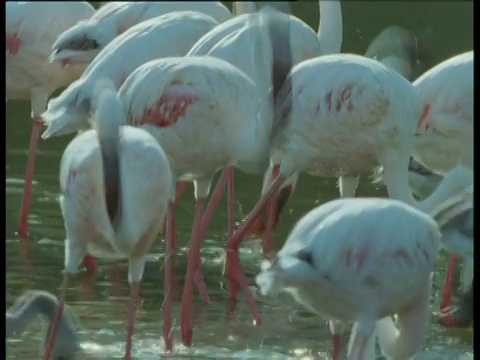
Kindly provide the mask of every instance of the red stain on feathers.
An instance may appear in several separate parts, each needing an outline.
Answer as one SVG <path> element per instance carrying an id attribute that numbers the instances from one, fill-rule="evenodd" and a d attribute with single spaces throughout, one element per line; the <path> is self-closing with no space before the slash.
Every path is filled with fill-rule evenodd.
<path id="1" fill-rule="evenodd" d="M 190 94 L 181 93 L 183 94 L 176 94 L 166 93 L 150 108 L 145 110 L 143 116 L 143 123 L 151 124 L 160 127 L 166 127 L 176 123 L 179 118 L 185 115 L 186 112 L 189 107 L 199 99 L 195 96 Z"/>
<path id="2" fill-rule="evenodd" d="M 10 53 L 11 55 L 15 55 L 18 53 L 20 46 L 21 42 L 20 37 L 16 34 L 8 34 L 7 32 L 6 37 L 6 51 Z"/>

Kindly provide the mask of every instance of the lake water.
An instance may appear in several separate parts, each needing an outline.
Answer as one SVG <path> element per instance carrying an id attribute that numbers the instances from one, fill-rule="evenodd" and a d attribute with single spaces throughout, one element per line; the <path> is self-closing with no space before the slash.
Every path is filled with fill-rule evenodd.
<path id="1" fill-rule="evenodd" d="M 187 191 L 177 209 L 177 229 L 180 249 L 175 270 L 180 290 L 177 295 L 174 310 L 176 347 L 172 359 L 198 358 L 277 359 L 326 359 L 330 357 L 331 342 L 326 322 L 307 312 L 286 295 L 275 299 L 261 297 L 254 288 L 253 293 L 260 307 L 263 324 L 255 328 L 241 294 L 235 313 L 230 313 L 228 295 L 223 274 L 223 251 L 227 220 L 226 203 L 222 202 L 210 228 L 202 252 L 202 268 L 211 300 L 208 306 L 195 296 L 194 345 L 190 350 L 180 345 L 179 324 L 179 304 L 186 264 L 185 247 L 190 237 L 190 229 L 193 216 L 193 192 Z M 61 154 L 72 137 L 65 137 L 41 142 L 33 185 L 28 244 L 29 262 L 22 260 L 20 240 L 15 235 L 22 194 L 30 127 L 28 102 L 7 102 L 6 119 L 6 306 L 10 306 L 16 297 L 28 289 L 42 289 L 58 295 L 64 258 L 63 251 L 64 229 L 58 201 L 59 190 L 58 177 Z M 372 38 L 385 27 L 396 24 L 411 29 L 426 41 L 432 64 L 473 47 L 473 2 L 367 2 L 342 2 L 344 14 L 344 51 L 362 53 Z M 129 291 L 126 262 L 116 265 L 102 264 L 92 283 L 87 283 L 83 273 L 78 274 L 69 287 L 67 300 L 82 326 L 81 334 L 87 358 L 112 359 L 123 357 Z M 163 245 L 159 238 L 152 250 L 141 287 L 142 304 L 138 311 L 134 340 L 136 359 L 157 359 L 162 350 L 162 325 L 163 275 L 160 271 Z M 424 349 L 417 359 L 473 359 L 473 330 L 446 330 L 434 323 L 439 301 L 439 290 L 443 280 L 447 254 L 441 252 L 434 278 L 430 323 Z M 280 248 L 293 224 L 312 207 L 338 197 L 334 179 L 321 179 L 302 175 L 292 200 L 288 204 L 275 233 L 276 249 Z M 22 338 L 7 341 L 7 359 L 36 359 L 44 336 L 44 326 L 39 322 L 28 329 Z M 258 197 L 262 179 L 237 173 L 236 213 L 238 221 L 251 209 Z M 259 270 L 261 255 L 259 242 L 251 242 L 243 248 L 243 260 L 250 282 Z M 295 14 L 316 27 L 318 19 L 317 6 L 313 3 L 294 3 L 293 8 Z M 363 196 L 385 196 L 384 190 L 374 188 L 365 175 L 357 193 Z"/>

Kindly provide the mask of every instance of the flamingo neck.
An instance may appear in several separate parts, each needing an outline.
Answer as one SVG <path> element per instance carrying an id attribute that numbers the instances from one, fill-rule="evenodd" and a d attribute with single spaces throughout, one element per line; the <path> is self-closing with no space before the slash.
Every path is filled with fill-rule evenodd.
<path id="1" fill-rule="evenodd" d="M 254 2 L 244 1 L 246 2 L 240 1 L 236 1 L 233 5 L 234 12 L 235 16 L 238 16 L 243 14 L 252 13 L 256 11 L 256 6 Z"/>
<path id="2" fill-rule="evenodd" d="M 343 37 L 342 32 L 343 30 L 341 5 L 339 0 L 319 0 L 319 14 L 320 18 L 318 30 L 318 35 L 321 51 L 321 55 L 324 55 L 340 53 L 342 44 Z"/>
<path id="3" fill-rule="evenodd" d="M 426 199 L 416 205 L 419 209 L 433 217 L 437 216 L 440 212 L 457 203 L 465 200 L 464 197 L 468 188 L 472 186 L 473 182 L 473 171 L 462 166 L 459 166 L 449 171 L 434 192 Z"/>

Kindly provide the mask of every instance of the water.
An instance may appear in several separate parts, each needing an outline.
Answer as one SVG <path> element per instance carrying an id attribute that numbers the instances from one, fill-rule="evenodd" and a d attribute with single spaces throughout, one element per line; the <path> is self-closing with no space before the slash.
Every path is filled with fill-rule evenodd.
<path id="1" fill-rule="evenodd" d="M 254 295 L 259 305 L 263 322 L 262 326 L 254 327 L 242 296 L 234 313 L 229 312 L 230 305 L 223 275 L 223 244 L 227 221 L 225 201 L 211 224 L 202 252 L 202 268 L 211 300 L 207 307 L 195 296 L 195 320 L 194 345 L 191 350 L 181 346 L 179 332 L 179 305 L 184 273 L 186 269 L 185 248 L 180 250 L 176 267 L 178 286 L 174 311 L 175 353 L 170 358 L 303 359 L 329 359 L 330 339 L 326 323 L 297 305 L 287 295 L 274 299 L 261 297 L 254 289 Z M 30 105 L 26 102 L 7 102 L 6 171 L 6 303 L 7 307 L 26 289 L 41 289 L 57 294 L 63 266 L 63 251 L 64 229 L 57 199 L 59 192 L 58 179 L 60 156 L 70 138 L 66 137 L 41 142 L 32 194 L 32 206 L 29 220 L 30 234 L 28 241 L 29 264 L 22 259 L 20 242 L 15 234 L 22 193 L 30 126 L 29 119 Z M 413 30 L 419 37 L 427 40 L 431 65 L 457 53 L 473 49 L 473 2 L 342 2 L 344 14 L 344 51 L 362 53 L 372 38 L 385 27 L 396 24 Z M 69 287 L 67 300 L 82 326 L 83 347 L 89 358 L 108 359 L 123 358 L 128 292 L 126 263 L 115 265 L 103 264 L 91 283 L 81 274 L 77 275 Z M 157 359 L 162 350 L 161 331 L 162 325 L 163 275 L 160 271 L 163 245 L 161 241 L 157 241 L 152 252 L 151 260 L 147 263 L 141 289 L 142 303 L 138 312 L 135 333 L 135 353 L 137 359 Z M 441 252 L 435 276 L 431 310 L 432 314 L 423 351 L 417 359 L 473 359 L 473 332 L 469 330 L 445 330 L 434 322 L 439 300 L 439 288 L 442 283 L 446 264 L 446 254 Z M 339 196 L 333 179 L 321 179 L 302 175 L 293 198 L 288 204 L 275 235 L 277 249 L 281 247 L 291 227 L 302 215 L 313 207 Z M 28 329 L 22 338 L 7 341 L 7 359 L 37 358 L 45 328 L 38 322 Z M 238 173 L 236 199 L 237 220 L 244 216 L 254 204 L 260 191 L 261 179 Z M 189 240 L 191 223 L 193 218 L 193 195 L 190 190 L 184 196 L 178 208 L 177 228 L 180 245 L 185 246 Z M 261 258 L 258 243 L 252 242 L 244 248 L 242 258 L 250 282 L 258 271 Z M 318 18 L 316 5 L 311 3 L 294 3 L 293 8 L 295 14 L 316 27 Z M 364 176 L 357 192 L 363 196 L 385 196 L 383 189 L 375 189 Z"/>

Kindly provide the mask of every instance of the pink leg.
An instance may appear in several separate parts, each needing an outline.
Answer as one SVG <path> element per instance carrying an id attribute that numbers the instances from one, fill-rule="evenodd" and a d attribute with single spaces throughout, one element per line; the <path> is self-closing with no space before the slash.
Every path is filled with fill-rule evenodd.
<path id="1" fill-rule="evenodd" d="M 266 228 L 263 245 L 263 254 L 265 255 L 269 254 L 272 250 L 273 246 L 272 234 L 276 219 L 278 200 L 279 194 L 278 192 L 273 195 L 272 199 L 268 202 L 267 207 L 267 219 Z M 278 165 L 272 168 L 272 179 L 279 175 L 279 167 Z"/>
<path id="2" fill-rule="evenodd" d="M 47 335 L 48 343 L 44 356 L 44 360 L 51 360 L 53 353 L 53 349 L 55 344 L 56 336 L 61 320 L 63 313 L 65 300 L 66 290 L 69 281 L 70 275 L 67 271 L 66 273 L 65 271 L 61 288 L 61 293 L 59 301 L 59 305 L 57 313 L 50 327 Z"/>
<path id="3" fill-rule="evenodd" d="M 440 305 L 441 310 L 446 308 L 451 305 L 453 285 L 454 279 L 454 274 L 457 258 L 452 252 L 449 257 L 449 260 L 443 288 L 442 299 Z"/>
<path id="4" fill-rule="evenodd" d="M 28 230 L 28 219 L 30 202 L 33 177 L 38 143 L 43 123 L 39 118 L 33 118 L 32 130 L 30 140 L 29 151 L 24 188 L 24 193 L 22 201 L 18 229 L 18 233 L 20 237 L 26 237 Z"/>
<path id="5" fill-rule="evenodd" d="M 87 273 L 91 274 L 95 273 L 97 267 L 96 262 L 93 256 L 89 255 L 86 255 L 83 261 L 87 271 Z"/>
<path id="6" fill-rule="evenodd" d="M 138 302 L 139 288 L 140 282 L 131 282 L 131 288 L 130 299 L 128 309 L 128 317 L 127 334 L 126 341 L 125 360 L 131 360 L 132 358 L 131 354 L 132 350 L 132 339 L 133 335 L 136 316 L 136 311 Z"/>
<path id="7" fill-rule="evenodd" d="M 235 198 L 234 188 L 235 184 L 234 172 L 234 168 L 232 167 L 228 172 L 228 180 L 227 184 L 228 188 L 228 237 L 229 239 L 233 237 L 234 229 L 234 216 L 235 206 L 234 202 Z"/>
<path id="8" fill-rule="evenodd" d="M 227 246 L 227 253 L 226 270 L 230 291 L 230 298 L 234 299 L 238 291 L 238 287 L 241 287 L 247 300 L 248 305 L 256 323 L 260 324 L 260 318 L 259 313 L 248 286 L 248 283 L 243 273 L 241 266 L 238 252 L 240 244 L 259 212 L 263 211 L 267 203 L 278 190 L 287 178 L 280 175 L 274 179 L 266 193 L 261 198 L 249 215 L 234 234 L 232 238 L 229 239 Z"/>
<path id="9" fill-rule="evenodd" d="M 332 360 L 340 360 L 341 344 L 341 334 L 332 334 Z"/>
<path id="10" fill-rule="evenodd" d="M 164 321 L 163 335 L 164 337 L 165 347 L 167 351 L 171 351 L 173 347 L 172 320 L 172 295 L 171 291 L 172 279 L 172 256 L 174 251 L 173 246 L 173 221 L 174 203 L 169 203 L 166 219 L 165 246 L 164 282 L 164 301 L 163 305 Z"/>
<path id="11" fill-rule="evenodd" d="M 181 332 L 182 342 L 187 346 L 191 346 L 193 331 L 193 283 L 196 272 L 197 273 L 200 266 L 199 262 L 200 256 L 200 242 L 198 237 L 204 208 L 205 208 L 205 199 L 197 199 L 195 209 L 194 222 L 192 232 L 192 237 L 188 253 L 187 273 L 186 273 L 184 289 L 182 299 L 181 311 L 180 315 L 181 319 Z"/>
<path id="12" fill-rule="evenodd" d="M 225 187 L 229 176 L 229 169 L 225 168 L 217 182 L 216 186 L 211 196 L 211 198 L 205 211 L 202 217 L 202 221 L 201 226 L 199 232 L 202 242 L 206 233 L 208 226 L 219 203 L 225 190 Z"/>

